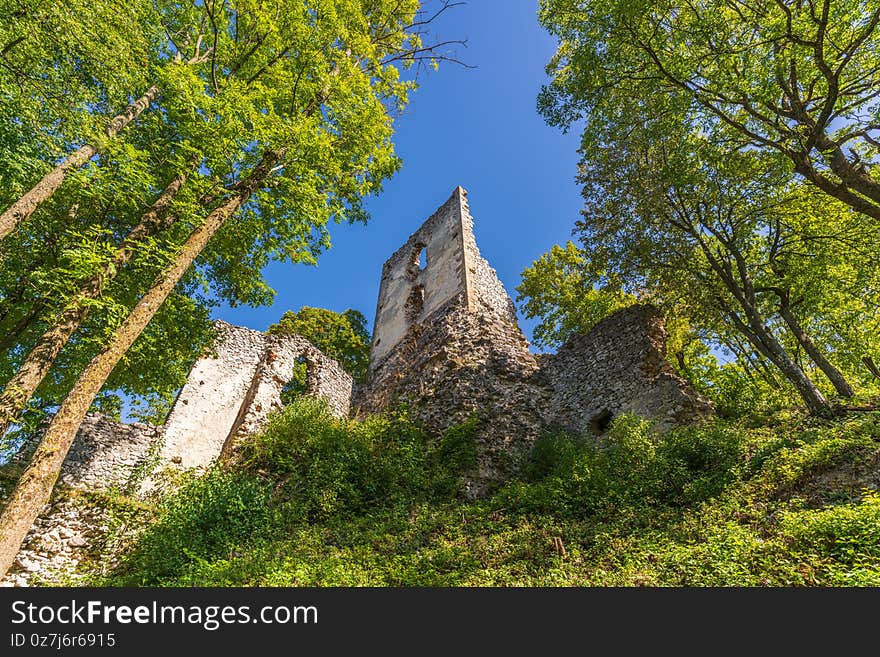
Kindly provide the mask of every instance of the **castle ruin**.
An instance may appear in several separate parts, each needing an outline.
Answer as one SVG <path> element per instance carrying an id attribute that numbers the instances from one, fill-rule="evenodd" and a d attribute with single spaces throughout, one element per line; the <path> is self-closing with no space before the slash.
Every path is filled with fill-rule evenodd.
<path id="1" fill-rule="evenodd" d="M 363 416 L 406 403 L 414 419 L 433 435 L 472 417 L 477 417 L 478 466 L 467 478 L 465 494 L 478 497 L 513 474 L 520 457 L 543 431 L 558 429 L 599 436 L 618 413 L 630 412 L 655 419 L 660 426 L 691 422 L 711 414 L 711 405 L 671 368 L 665 357 L 666 335 L 662 314 L 647 305 L 621 310 L 597 324 L 587 335 L 575 335 L 554 355 L 534 355 L 518 325 L 515 307 L 496 274 L 477 249 L 465 190 L 460 187 L 384 264 L 376 310 L 367 383 L 356 387 L 341 366 L 301 337 L 271 335 L 217 321 L 214 350 L 196 361 L 164 425 L 121 424 L 99 415 L 90 415 L 82 426 L 67 458 L 56 490 L 120 490 L 142 496 L 156 493 L 164 469 L 201 472 L 231 451 L 239 440 L 261 429 L 270 413 L 282 406 L 281 395 L 299 362 L 307 364 L 307 394 L 324 397 L 337 417 Z M 55 497 L 30 533 L 5 584 L 26 585 L 36 577 L 49 582 L 73 573 L 83 554 L 106 534 L 106 514 L 67 495 Z M 27 459 L 27 449 L 17 459 Z"/>

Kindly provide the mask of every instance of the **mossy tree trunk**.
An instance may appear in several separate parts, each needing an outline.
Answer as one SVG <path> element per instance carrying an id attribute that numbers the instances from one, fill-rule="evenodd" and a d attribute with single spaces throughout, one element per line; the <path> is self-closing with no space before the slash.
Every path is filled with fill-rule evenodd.
<path id="1" fill-rule="evenodd" d="M 77 295 L 62 311 L 25 358 L 14 377 L 9 380 L 0 396 L 0 436 L 4 433 L 25 407 L 49 371 L 64 346 L 89 314 L 88 300 L 99 298 L 107 282 L 130 261 L 142 240 L 158 232 L 174 222 L 174 218 L 168 214 L 169 206 L 188 177 L 188 171 L 178 175 L 163 191 L 147 213 L 143 215 L 138 223 L 129 233 L 106 265 L 83 283 Z"/>
<path id="2" fill-rule="evenodd" d="M 0 239 L 12 232 L 22 221 L 26 219 L 62 185 L 69 171 L 81 168 L 93 157 L 99 153 L 98 147 L 90 144 L 85 144 L 72 153 L 48 173 L 29 190 L 0 215 Z M 150 105 L 159 93 L 158 86 L 153 85 L 123 112 L 112 119 L 105 132 L 108 139 L 112 139 L 130 123 L 138 118 Z"/>
<path id="3" fill-rule="evenodd" d="M 142 297 L 102 351 L 94 357 L 76 382 L 47 429 L 29 465 L 22 475 L 0 517 L 0 578 L 7 573 L 28 532 L 50 497 L 61 468 L 79 427 L 98 393 L 117 364 L 145 328 L 195 259 L 220 227 L 238 210 L 263 183 L 284 154 L 283 150 L 266 152 L 247 180 L 238 185 L 231 196 L 209 214 L 203 223 L 193 231 L 182 247 L 177 257 L 166 269 L 159 280 Z"/>

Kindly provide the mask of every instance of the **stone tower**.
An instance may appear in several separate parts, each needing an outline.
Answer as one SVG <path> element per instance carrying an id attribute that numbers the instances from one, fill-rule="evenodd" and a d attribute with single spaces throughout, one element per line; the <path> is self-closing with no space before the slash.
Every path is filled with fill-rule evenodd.
<path id="1" fill-rule="evenodd" d="M 450 198 L 384 263 L 374 325 L 369 382 L 356 396 L 354 406 L 362 413 L 379 411 L 399 403 L 407 403 L 418 421 L 431 431 L 439 433 L 476 413 L 485 419 L 478 435 L 479 468 L 472 478 L 472 493 L 480 493 L 488 484 L 503 479 L 517 455 L 540 431 L 545 391 L 530 384 L 539 367 L 517 323 L 515 307 L 496 274 L 477 249 L 465 189 L 457 187 Z"/>
<path id="2" fill-rule="evenodd" d="M 454 305 L 475 313 L 483 309 L 516 328 L 515 308 L 494 271 L 478 251 L 473 232 L 473 220 L 469 213 L 465 189 L 458 187 L 447 202 L 436 211 L 384 264 L 375 319 L 371 356 L 371 371 L 379 369 L 387 357 L 407 335 L 411 327 L 421 324 L 428 318 L 449 311 Z"/>
<path id="3" fill-rule="evenodd" d="M 352 406 L 359 414 L 375 413 L 405 402 L 414 418 L 435 435 L 475 414 L 481 419 L 477 437 L 479 467 L 469 477 L 469 494 L 480 495 L 513 473 L 523 453 L 543 431 L 560 429 L 599 437 L 618 414 L 629 412 L 653 418 L 659 427 L 695 421 L 712 413 L 712 407 L 665 361 L 666 332 L 662 314 L 649 306 L 633 306 L 609 316 L 586 335 L 575 335 L 555 354 L 533 355 L 517 323 L 515 307 L 496 274 L 477 249 L 465 190 L 460 187 L 384 264 L 374 326 L 369 381 L 355 392 Z"/>

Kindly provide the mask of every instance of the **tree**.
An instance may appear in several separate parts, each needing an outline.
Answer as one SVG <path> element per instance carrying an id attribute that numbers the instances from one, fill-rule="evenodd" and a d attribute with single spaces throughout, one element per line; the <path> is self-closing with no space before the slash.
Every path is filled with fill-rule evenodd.
<path id="1" fill-rule="evenodd" d="M 175 177 L 163 191 L 150 209 L 126 237 L 110 259 L 101 270 L 82 282 L 76 295 L 61 312 L 51 326 L 40 338 L 19 366 L 18 371 L 6 384 L 0 396 L 0 435 L 3 435 L 24 408 L 46 376 L 63 348 L 89 314 L 90 308 L 88 302 L 99 297 L 108 281 L 115 273 L 129 262 L 141 241 L 162 229 L 167 221 L 169 206 L 185 182 L 188 172 L 184 172 Z"/>
<path id="2" fill-rule="evenodd" d="M 830 410 L 824 395 L 787 350 L 776 298 L 771 300 L 773 283 L 781 280 L 768 261 L 787 261 L 791 268 L 808 266 L 792 227 L 785 222 L 785 206 L 799 191 L 791 188 L 777 161 L 756 151 L 724 152 L 703 138 L 680 131 L 672 146 L 649 139 L 646 132 L 628 129 L 626 138 L 608 142 L 611 147 L 597 157 L 582 161 L 580 178 L 588 202 L 577 225 L 586 259 L 595 268 L 612 272 L 626 291 L 646 290 L 663 305 L 687 309 L 692 324 L 737 332 L 787 379 L 813 413 L 824 414 Z"/>
<path id="3" fill-rule="evenodd" d="M 60 2 L 7 3 L 0 14 L 0 124 L 0 167 L 14 176 L 0 174 L 3 190 L 0 194 L 0 238 L 6 236 L 59 188 L 69 172 L 86 164 L 123 129 L 149 107 L 159 91 L 149 80 L 151 44 L 161 29 L 149 2 L 110 0 L 64 0 Z M 26 192 L 21 186 L 21 180 L 34 181 L 33 172 L 44 171 Z"/>
<path id="4" fill-rule="evenodd" d="M 548 69 L 554 80 L 541 94 L 540 107 L 551 123 L 567 127 L 585 118 L 584 153 L 587 158 L 603 147 L 603 135 L 608 127 L 657 123 L 657 137 L 672 135 L 664 131 L 671 103 L 675 103 L 684 123 L 733 148 L 757 149 L 782 155 L 795 172 L 827 194 L 875 220 L 880 219 L 880 180 L 872 172 L 880 143 L 880 6 L 858 0 L 756 0 L 752 2 L 713 0 L 698 3 L 669 0 L 658 2 L 603 0 L 541 0 L 540 21 L 561 41 Z"/>
<path id="5" fill-rule="evenodd" d="M 273 26 L 257 19 L 258 9 L 245 2 L 236 10 L 219 10 L 209 3 L 178 14 L 176 5 L 165 6 L 160 22 L 178 27 L 170 31 L 184 40 L 170 44 L 176 56 L 162 63 L 162 47 L 153 58 L 161 63 L 156 74 L 163 89 L 163 119 L 153 128 L 152 138 L 173 141 L 175 150 L 189 153 L 168 171 L 172 181 L 116 248 L 115 255 L 83 279 L 59 310 L 59 314 L 32 348 L 0 396 L 0 435 L 24 408 L 52 366 L 59 353 L 87 316 L 91 302 L 101 295 L 107 283 L 153 235 L 168 228 L 176 218 L 165 210 L 197 167 L 202 181 L 212 182 L 237 172 L 229 164 L 238 158 L 240 135 L 259 124 L 252 118 L 263 110 L 266 93 L 262 83 L 282 71 L 282 63 L 298 47 L 300 58 L 313 47 L 306 41 L 295 46 L 295 40 L 304 38 L 292 30 L 298 24 L 288 18 Z M 247 239 L 235 234 L 235 244 L 247 247 L 263 239 L 265 247 L 252 249 L 246 257 L 230 257 L 231 242 L 226 242 L 215 262 L 224 269 L 218 277 L 249 285 L 250 291 L 229 290 L 234 297 L 257 295 L 256 301 L 265 301 L 268 290 L 251 271 L 261 268 L 273 254 L 286 255 L 278 246 L 287 236 L 274 235 L 269 231 L 258 231 Z M 215 124 L 206 132 L 203 117 L 213 112 L 223 112 L 222 126 Z M 201 45 L 207 24 L 211 26 L 213 45 L 204 52 Z M 146 148 L 155 149 L 157 145 L 136 134 L 131 141 L 141 140 Z M 198 198 L 198 205 L 210 205 L 211 191 Z M 196 86 L 199 72 L 211 86 Z M 183 53 L 187 43 L 194 44 L 184 60 Z M 96 174 L 86 178 L 91 186 L 100 175 Z M 297 83 L 302 80 L 302 68 L 297 70 Z M 314 112 L 317 106 L 305 108 L 306 115 Z M 419 39 L 418 32 L 410 32 L 410 38 Z M 321 89 L 309 104 L 325 93 Z M 251 222 L 251 229 L 260 227 L 259 222 Z M 31 319 L 25 316 L 22 331 Z M 394 58 L 401 54 L 397 51 L 388 56 Z M 225 45 L 222 56 L 217 50 Z M 110 126 L 119 129 L 118 121 Z"/>
<path id="6" fill-rule="evenodd" d="M 356 383 L 362 383 L 365 379 L 369 363 L 370 347 L 370 336 L 366 328 L 366 319 L 361 312 L 351 309 L 338 313 L 325 309 L 305 306 L 296 312 L 288 311 L 284 313 L 278 322 L 269 327 L 268 332 L 272 334 L 285 335 L 300 335 L 308 340 L 326 355 L 336 360 L 353 378 Z M 305 385 L 304 379 L 301 375 L 298 383 Z"/>
<path id="7" fill-rule="evenodd" d="M 180 111 L 179 120 L 219 155 L 201 166 L 212 170 L 216 193 L 209 199 L 210 213 L 176 220 L 174 226 L 194 226 L 156 282 L 139 300 L 102 350 L 91 361 L 58 410 L 1 518 L 0 565 L 7 569 L 25 535 L 48 496 L 80 422 L 113 369 L 215 235 L 225 244 L 223 232 L 238 229 L 255 238 L 246 245 L 294 259 L 313 258 L 315 231 L 321 236 L 327 220 L 365 219 L 361 198 L 380 189 L 382 181 L 399 167 L 391 145 L 392 113 L 403 107 L 413 83 L 401 80 L 395 62 L 411 63 L 435 56 L 430 47 L 422 46 L 419 27 L 426 22 L 416 15 L 419 2 L 379 1 L 365 7 L 351 0 L 324 2 L 319 12 L 292 1 L 271 11 L 259 3 L 205 7 L 217 42 L 234 42 L 238 28 L 252 18 L 257 26 L 273 26 L 273 49 L 254 64 L 253 85 L 223 76 L 230 68 L 211 60 L 201 72 L 190 67 L 176 69 L 175 95 L 184 101 L 164 105 L 169 116 Z M 204 88 L 217 90 L 223 83 L 261 95 L 262 111 L 236 114 L 235 93 L 204 97 Z M 257 38 L 258 47 L 244 46 L 249 54 L 268 40 Z M 187 104 L 195 95 L 200 102 Z"/>
<path id="8" fill-rule="evenodd" d="M 87 143 L 77 149 L 45 175 L 29 190 L 0 215 L 0 239 L 12 232 L 21 221 L 29 217 L 39 205 L 47 200 L 62 184 L 69 171 L 80 168 L 100 152 L 97 146 Z M 123 112 L 112 119 L 105 130 L 106 139 L 111 139 L 149 107 L 158 93 L 158 87 L 152 86 Z"/>
<path id="9" fill-rule="evenodd" d="M 517 302 L 523 302 L 523 312 L 527 318 L 540 318 L 540 322 L 533 331 L 533 342 L 540 347 L 557 347 L 564 343 L 570 335 L 577 333 L 586 334 L 595 324 L 617 310 L 638 302 L 636 297 L 621 290 L 621 285 L 604 280 L 606 272 L 592 270 L 585 254 L 570 241 L 563 247 L 555 244 L 548 253 L 544 254 L 522 273 L 522 282 L 517 288 Z"/>

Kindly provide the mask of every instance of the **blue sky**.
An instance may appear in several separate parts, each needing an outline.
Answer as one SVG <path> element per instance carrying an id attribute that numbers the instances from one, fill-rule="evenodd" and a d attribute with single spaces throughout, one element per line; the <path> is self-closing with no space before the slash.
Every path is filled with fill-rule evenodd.
<path id="1" fill-rule="evenodd" d="M 332 248 L 321 256 L 317 266 L 273 263 L 263 272 L 277 294 L 273 306 L 258 308 L 217 307 L 213 317 L 264 331 L 288 309 L 297 310 L 303 306 L 323 307 L 340 312 L 350 307 L 363 311 L 372 326 L 382 264 L 460 184 L 467 189 L 478 245 L 514 299 L 522 270 L 555 243 L 567 241 L 582 202 L 575 182 L 578 134 L 565 135 L 546 125 L 536 111 L 536 95 L 547 78 L 543 69 L 554 50 L 554 42 L 536 21 L 536 0 L 472 0 L 449 11 L 434 26 L 440 40 L 466 38 L 467 48 L 456 48 L 455 55 L 477 68 L 467 69 L 451 64 L 442 65 L 438 71 L 420 77 L 420 85 L 396 125 L 395 147 L 403 162 L 402 170 L 386 184 L 382 195 L 368 200 L 371 221 L 366 225 L 335 225 L 331 227 Z M 528 338 L 535 322 L 520 320 Z"/>

